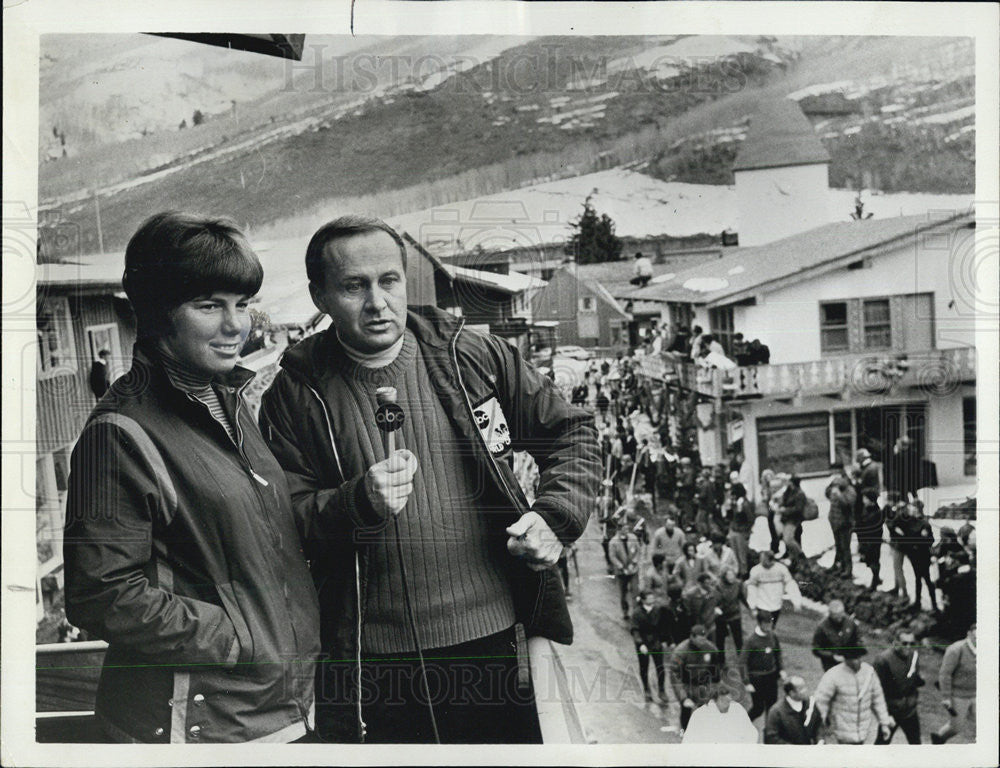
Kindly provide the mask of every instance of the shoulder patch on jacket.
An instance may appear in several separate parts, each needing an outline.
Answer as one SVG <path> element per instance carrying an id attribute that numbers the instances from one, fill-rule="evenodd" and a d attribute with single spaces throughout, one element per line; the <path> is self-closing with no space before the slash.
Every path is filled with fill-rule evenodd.
<path id="1" fill-rule="evenodd" d="M 511 447 L 511 436 L 506 417 L 501 408 L 496 396 L 492 395 L 478 405 L 473 406 L 473 413 L 476 425 L 491 454 L 495 457 L 499 457 L 505 454 Z"/>

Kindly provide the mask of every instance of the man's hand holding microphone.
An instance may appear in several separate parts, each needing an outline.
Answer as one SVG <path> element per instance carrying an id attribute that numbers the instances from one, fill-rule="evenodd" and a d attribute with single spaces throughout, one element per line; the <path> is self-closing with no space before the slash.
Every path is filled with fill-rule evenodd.
<path id="1" fill-rule="evenodd" d="M 371 466 L 364 476 L 365 491 L 371 504 L 380 517 L 387 518 L 390 514 L 397 515 L 403 510 L 413 489 L 413 479 L 418 467 L 417 457 L 408 449 L 397 449 L 390 454 L 388 458 Z"/>

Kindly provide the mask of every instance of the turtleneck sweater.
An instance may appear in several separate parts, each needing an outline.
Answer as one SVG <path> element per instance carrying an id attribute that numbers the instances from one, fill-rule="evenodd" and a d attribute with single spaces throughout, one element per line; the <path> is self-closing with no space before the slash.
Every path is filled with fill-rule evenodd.
<path id="1" fill-rule="evenodd" d="M 171 354 L 168 350 L 162 347 L 158 347 L 159 357 L 167 375 L 173 386 L 197 399 L 205 405 L 214 419 L 222 425 L 232 441 L 236 444 L 237 438 L 234 429 L 224 409 L 216 391 L 212 386 L 213 378 L 194 369 Z"/>
<path id="2" fill-rule="evenodd" d="M 447 412 L 434 392 L 415 336 L 407 329 L 396 357 L 388 364 L 373 368 L 351 358 L 345 350 L 334 363 L 341 374 L 334 383 L 343 385 L 343 390 L 333 401 L 338 411 L 335 422 L 346 426 L 342 439 L 351 465 L 344 470 L 356 476 L 385 457 L 380 434 L 375 425 L 375 390 L 381 386 L 394 386 L 407 418 L 397 436 L 397 448 L 409 448 L 419 461 L 408 503 L 398 517 L 403 556 L 420 645 L 426 649 L 442 648 L 485 637 L 510 627 L 515 621 L 512 597 L 505 569 L 506 537 L 486 519 L 490 513 L 482 497 L 483 484 L 468 450 L 461 445 Z M 368 584 L 364 599 L 362 649 L 367 656 L 414 651 L 405 605 L 393 524 L 387 526 L 369 546 Z"/>

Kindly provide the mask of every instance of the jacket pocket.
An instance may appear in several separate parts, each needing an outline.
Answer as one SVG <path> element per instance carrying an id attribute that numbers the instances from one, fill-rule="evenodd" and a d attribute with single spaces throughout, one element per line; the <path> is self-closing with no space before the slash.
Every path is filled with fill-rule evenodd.
<path id="1" fill-rule="evenodd" d="M 253 639 L 243 613 L 236 597 L 235 586 L 233 581 L 215 585 L 223 606 L 227 615 L 233 624 L 240 647 L 235 672 L 245 673 L 251 671 L 245 667 L 252 662 L 254 655 Z"/>

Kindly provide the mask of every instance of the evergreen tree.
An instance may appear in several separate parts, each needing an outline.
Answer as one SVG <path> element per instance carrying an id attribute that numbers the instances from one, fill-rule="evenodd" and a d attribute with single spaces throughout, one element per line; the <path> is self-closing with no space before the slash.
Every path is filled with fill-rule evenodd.
<path id="1" fill-rule="evenodd" d="M 591 201 L 593 192 L 585 199 L 583 212 L 571 225 L 573 233 L 566 247 L 566 253 L 576 257 L 577 263 L 586 264 L 620 260 L 623 244 L 615 234 L 615 224 L 607 214 L 598 215 Z"/>

